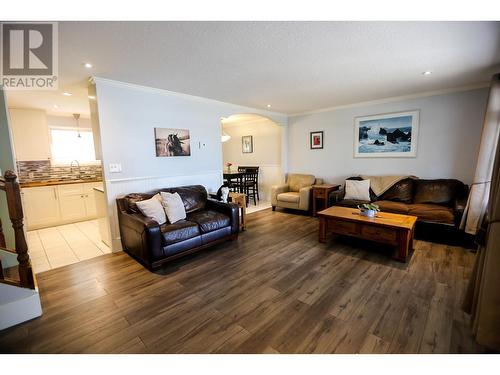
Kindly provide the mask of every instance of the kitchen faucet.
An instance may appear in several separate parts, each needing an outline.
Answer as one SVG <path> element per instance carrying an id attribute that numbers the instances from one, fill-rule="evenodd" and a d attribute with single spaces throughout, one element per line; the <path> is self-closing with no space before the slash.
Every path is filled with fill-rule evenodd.
<path id="1" fill-rule="evenodd" d="M 77 172 L 78 179 L 81 179 L 81 170 L 80 165 L 78 161 L 79 160 L 72 160 L 70 166 L 70 172 L 73 173 L 74 162 L 75 163 L 77 168 L 78 174 Z"/>

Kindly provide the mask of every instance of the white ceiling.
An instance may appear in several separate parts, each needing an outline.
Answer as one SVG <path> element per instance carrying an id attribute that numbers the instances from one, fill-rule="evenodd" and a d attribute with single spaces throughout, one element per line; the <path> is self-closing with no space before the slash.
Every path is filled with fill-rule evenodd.
<path id="1" fill-rule="evenodd" d="M 291 114 L 366 101 L 458 87 L 487 81 L 500 66 L 500 22 L 60 22 L 59 27 L 59 48 L 60 92 L 9 92 L 9 106 L 43 108 L 53 113 L 88 113 L 87 80 L 91 75 L 179 92 L 264 109 L 270 103 L 273 111 Z M 85 69 L 81 63 L 91 61 L 95 68 Z M 62 97 L 62 91 L 72 91 L 73 97 Z M 433 71 L 432 75 L 424 77 L 421 73 L 427 70 Z M 60 107 L 55 111 L 54 104 Z"/>

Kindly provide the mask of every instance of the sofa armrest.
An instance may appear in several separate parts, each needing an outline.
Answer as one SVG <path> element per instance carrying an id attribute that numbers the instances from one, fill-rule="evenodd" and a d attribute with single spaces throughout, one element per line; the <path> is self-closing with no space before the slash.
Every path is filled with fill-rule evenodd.
<path id="1" fill-rule="evenodd" d="M 207 199 L 206 208 L 216 211 L 229 216 L 231 224 L 231 234 L 235 234 L 239 232 L 239 208 L 237 204 L 233 203 L 226 203 L 212 199 Z"/>
<path id="2" fill-rule="evenodd" d="M 299 190 L 299 209 L 301 210 L 308 211 L 310 206 L 311 196 L 312 186 L 306 186 L 308 187 L 304 187 Z"/>
<path id="3" fill-rule="evenodd" d="M 345 190 L 343 189 L 338 189 L 340 190 L 333 191 L 330 193 L 329 198 L 329 204 L 330 206 L 342 200 L 344 200 L 343 199 L 345 195 Z"/>
<path id="4" fill-rule="evenodd" d="M 455 224 L 459 227 L 464 212 L 466 207 L 469 195 L 469 189 L 467 185 L 464 185 L 464 187 L 460 193 L 456 197 L 453 203 L 453 208 L 455 220 Z"/>
<path id="5" fill-rule="evenodd" d="M 161 234 L 160 225 L 154 220 L 137 213 L 128 213 L 119 209 L 118 217 L 121 240 L 123 247 L 128 251 L 148 265 L 154 261 L 160 259 L 164 256 L 161 241 Z"/>
<path id="6" fill-rule="evenodd" d="M 289 187 L 288 184 L 283 184 L 279 185 L 273 185 L 271 188 L 271 202 L 272 206 L 277 206 L 277 195 L 289 191 Z"/>

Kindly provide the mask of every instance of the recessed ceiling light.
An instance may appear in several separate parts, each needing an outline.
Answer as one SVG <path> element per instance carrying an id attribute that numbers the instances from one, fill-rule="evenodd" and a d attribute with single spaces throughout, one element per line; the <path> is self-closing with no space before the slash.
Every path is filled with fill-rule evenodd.
<path id="1" fill-rule="evenodd" d="M 267 108 L 271 108 L 271 105 L 269 104 L 268 103 Z"/>
<path id="2" fill-rule="evenodd" d="M 53 105 L 54 109 L 58 109 L 60 107 L 56 104 Z"/>
<path id="3" fill-rule="evenodd" d="M 432 71 L 426 71 L 422 72 L 422 75 L 427 76 L 432 74 Z"/>
<path id="4" fill-rule="evenodd" d="M 72 93 L 67 92 L 63 92 L 63 94 L 61 95 L 68 96 L 72 96 Z"/>
<path id="5" fill-rule="evenodd" d="M 88 98 L 92 100 L 95 100 L 96 98 L 96 97 L 92 95 L 88 95 Z"/>
<path id="6" fill-rule="evenodd" d="M 91 63 L 87 62 L 86 62 L 82 65 L 84 65 L 84 67 L 89 69 L 93 67 L 93 65 Z"/>

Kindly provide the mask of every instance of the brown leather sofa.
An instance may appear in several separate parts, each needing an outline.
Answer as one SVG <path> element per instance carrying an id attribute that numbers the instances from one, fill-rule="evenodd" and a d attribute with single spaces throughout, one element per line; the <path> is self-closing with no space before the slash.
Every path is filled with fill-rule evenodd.
<path id="1" fill-rule="evenodd" d="M 145 193 L 133 193 L 117 199 L 118 217 L 122 246 L 127 253 L 151 270 L 158 269 L 165 263 L 172 260 L 208 247 L 229 239 L 233 240 L 237 238 L 239 231 L 239 212 L 237 204 L 219 202 L 208 198 L 206 189 L 200 185 L 166 188 Z M 150 198 L 161 191 L 173 193 L 177 192 L 181 196 L 187 215 L 186 219 L 173 224 L 167 223 L 160 226 L 155 220 L 142 215 L 136 206 L 136 202 Z"/>
<path id="2" fill-rule="evenodd" d="M 467 185 L 456 179 L 421 179 L 407 178 L 397 183 L 384 193 L 378 197 L 370 190 L 370 195 L 371 201 L 377 204 L 382 212 L 387 212 L 411 215 L 419 217 L 417 223 L 423 223 L 458 228 L 466 205 L 469 190 Z M 349 200 L 343 199 L 346 192 L 342 189 L 331 193 L 330 198 L 330 204 L 340 206 L 351 207 L 370 202 L 365 201 Z M 359 177 L 351 177 L 352 180 L 363 180 Z"/>

